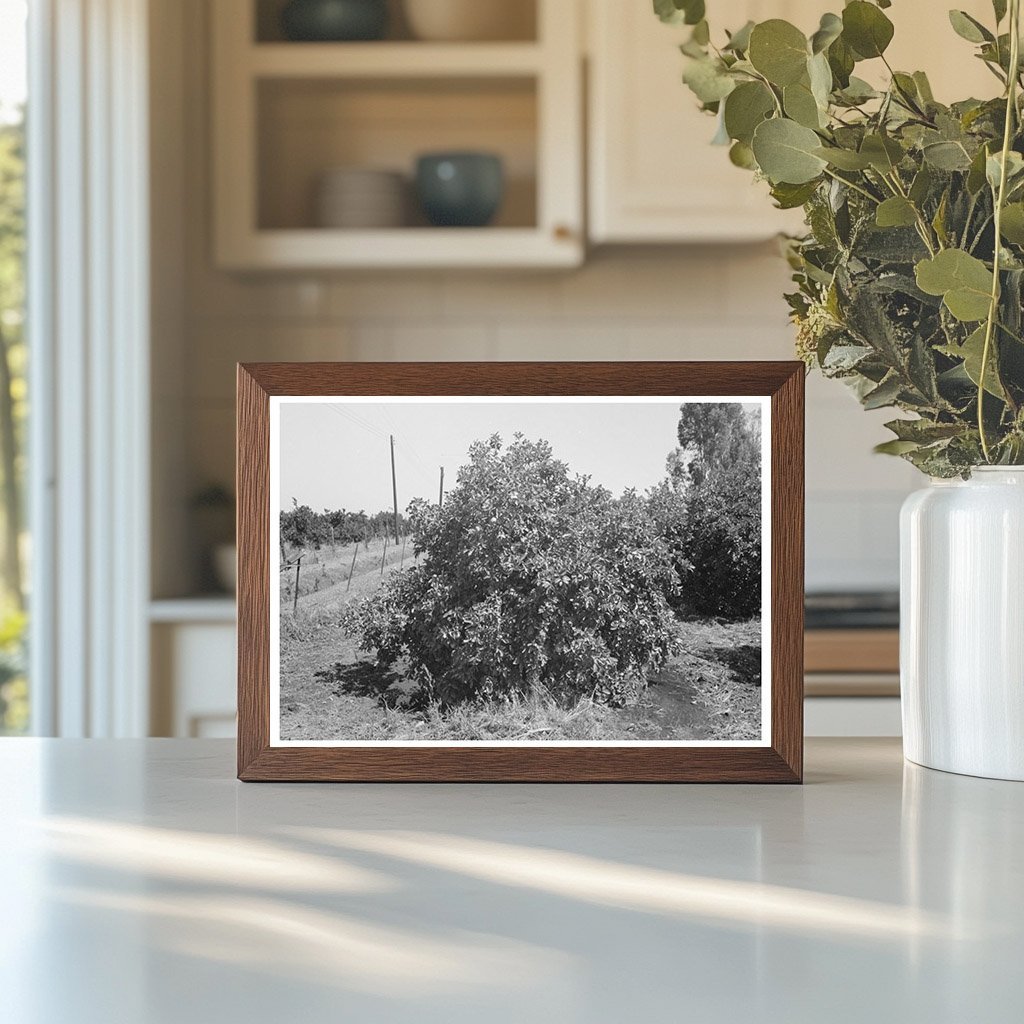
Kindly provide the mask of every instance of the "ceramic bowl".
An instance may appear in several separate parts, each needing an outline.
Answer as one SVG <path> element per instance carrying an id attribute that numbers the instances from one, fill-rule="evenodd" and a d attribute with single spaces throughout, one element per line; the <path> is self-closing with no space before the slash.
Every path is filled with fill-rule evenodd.
<path id="1" fill-rule="evenodd" d="M 381 39 L 386 31 L 388 19 L 387 0 L 292 0 L 282 9 L 281 22 L 285 38 L 294 41 L 367 41 Z"/>
<path id="2" fill-rule="evenodd" d="M 316 221 L 319 227 L 345 229 L 397 228 L 405 224 L 408 205 L 408 187 L 406 177 L 396 172 L 369 168 L 351 167 L 333 169 L 324 173 L 320 180 L 316 197 Z"/>
<path id="3" fill-rule="evenodd" d="M 404 0 L 404 9 L 409 27 L 416 38 L 426 41 L 481 41 L 530 39 L 534 36 L 534 9 L 531 0 L 432 0 Z"/>
<path id="4" fill-rule="evenodd" d="M 504 195 L 504 173 L 502 159 L 494 154 L 478 152 L 448 152 L 422 155 L 417 162 L 416 187 L 418 198 L 428 220 L 435 226 L 470 227 L 484 226 L 491 222 L 497 213 Z"/>

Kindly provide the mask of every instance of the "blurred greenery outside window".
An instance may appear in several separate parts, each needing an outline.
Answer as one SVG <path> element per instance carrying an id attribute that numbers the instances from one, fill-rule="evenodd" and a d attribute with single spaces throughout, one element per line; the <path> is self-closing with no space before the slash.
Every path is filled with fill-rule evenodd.
<path id="1" fill-rule="evenodd" d="M 25 0 L 0 0 L 0 734 L 24 733 L 29 725 L 29 688 L 26 670 L 27 602 L 26 590 L 28 547 L 25 492 L 26 460 L 25 455 L 28 397 L 26 382 L 27 358 L 25 335 L 25 152 L 26 66 Z"/>

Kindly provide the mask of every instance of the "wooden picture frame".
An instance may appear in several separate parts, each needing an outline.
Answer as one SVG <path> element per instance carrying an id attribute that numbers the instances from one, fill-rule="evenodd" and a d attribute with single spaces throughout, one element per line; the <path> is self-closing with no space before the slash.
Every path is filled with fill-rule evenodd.
<path id="1" fill-rule="evenodd" d="M 302 363 L 240 364 L 237 371 L 238 461 L 238 778 L 244 781 L 680 782 L 800 783 L 803 751 L 804 366 L 798 362 L 604 362 L 600 363 Z M 466 745 L 282 746 L 271 743 L 271 510 L 278 506 L 271 498 L 271 399 L 377 396 L 382 400 L 410 396 L 517 400 L 533 395 L 548 401 L 635 397 L 648 402 L 724 395 L 761 400 L 770 413 L 765 452 L 770 446 L 770 493 L 764 508 L 770 508 L 770 563 L 764 579 L 770 657 L 770 733 L 757 745 L 502 745 L 483 742 Z"/>

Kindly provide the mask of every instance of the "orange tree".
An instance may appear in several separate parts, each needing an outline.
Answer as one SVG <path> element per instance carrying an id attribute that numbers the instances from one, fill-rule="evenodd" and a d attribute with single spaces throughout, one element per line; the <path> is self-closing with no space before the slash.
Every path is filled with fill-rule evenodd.
<path id="1" fill-rule="evenodd" d="M 402 659 L 428 696 L 444 706 L 473 699 L 498 699 L 543 689 L 566 704 L 584 696 L 609 705 L 632 700 L 675 649 L 673 617 L 666 599 L 679 586 L 667 547 L 658 537 L 643 500 L 630 492 L 618 499 L 585 478 L 572 476 L 565 464 L 554 459 L 549 444 L 517 437 L 506 449 L 498 436 L 474 444 L 443 507 L 418 501 L 409 506 L 415 550 L 426 557 L 421 563 L 392 576 L 376 595 L 347 612 L 347 623 L 359 635 L 361 648 L 376 651 L 379 662 L 387 667 Z"/>

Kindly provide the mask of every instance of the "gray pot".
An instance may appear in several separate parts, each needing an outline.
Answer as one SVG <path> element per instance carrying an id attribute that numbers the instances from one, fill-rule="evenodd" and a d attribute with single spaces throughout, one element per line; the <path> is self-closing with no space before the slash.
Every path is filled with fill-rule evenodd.
<path id="1" fill-rule="evenodd" d="M 430 223 L 436 226 L 471 227 L 485 226 L 494 218 L 501 204 L 505 192 L 503 164 L 500 156 L 479 152 L 448 152 L 422 155 L 417 162 L 416 185 L 419 200 Z"/>
<path id="2" fill-rule="evenodd" d="M 291 0 L 281 12 L 281 23 L 285 38 L 294 41 L 367 41 L 381 39 L 386 32 L 388 19 L 387 0 Z"/>

